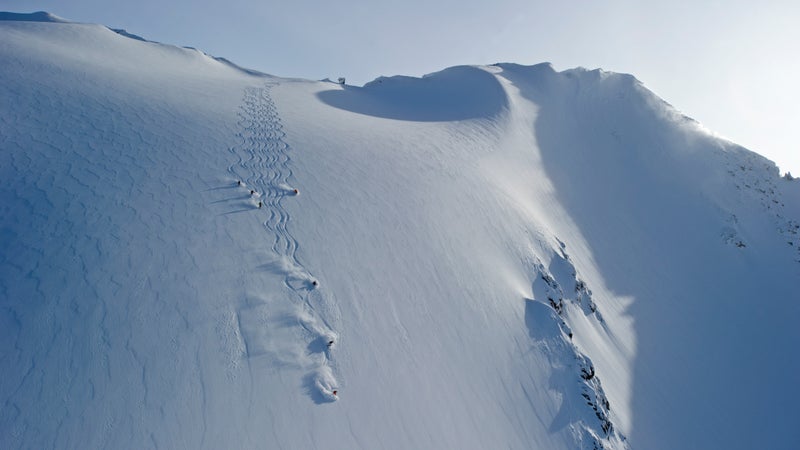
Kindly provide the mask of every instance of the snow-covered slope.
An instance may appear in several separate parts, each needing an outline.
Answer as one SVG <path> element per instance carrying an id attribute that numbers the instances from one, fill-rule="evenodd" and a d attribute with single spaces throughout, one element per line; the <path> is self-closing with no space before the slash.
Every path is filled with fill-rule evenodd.
<path id="1" fill-rule="evenodd" d="M 781 179 L 773 163 L 734 144 L 716 138 L 657 98 L 631 76 L 579 69 L 557 72 L 548 65 L 459 66 L 422 78 L 384 77 L 361 88 L 262 75 L 195 51 L 134 39 L 101 26 L 2 14 L 0 26 L 0 442 L 2 448 L 708 448 L 798 448 L 797 420 L 800 320 L 800 182 Z"/>

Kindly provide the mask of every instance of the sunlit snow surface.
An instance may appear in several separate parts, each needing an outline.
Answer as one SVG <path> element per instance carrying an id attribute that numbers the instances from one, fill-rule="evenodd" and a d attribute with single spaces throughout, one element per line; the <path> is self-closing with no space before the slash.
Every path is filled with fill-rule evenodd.
<path id="1" fill-rule="evenodd" d="M 459 66 L 422 78 L 384 77 L 362 88 L 260 75 L 196 51 L 143 41 L 100 26 L 64 23 L 51 16 L 3 16 L 0 29 L 0 448 L 595 448 L 799 448 L 800 296 L 800 182 L 781 179 L 773 163 L 736 145 L 714 138 L 649 92 L 631 76 L 579 69 L 557 73 L 548 65 Z"/>

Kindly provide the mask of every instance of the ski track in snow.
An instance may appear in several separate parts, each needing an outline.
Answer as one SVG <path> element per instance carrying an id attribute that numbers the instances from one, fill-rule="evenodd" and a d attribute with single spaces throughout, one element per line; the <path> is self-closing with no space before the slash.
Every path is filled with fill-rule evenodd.
<path id="1" fill-rule="evenodd" d="M 279 352 L 290 354 L 277 355 L 284 363 L 289 362 L 308 371 L 304 379 L 305 386 L 311 398 L 318 404 L 335 401 L 339 398 L 332 393 L 339 387 L 335 377 L 328 342 L 337 339 L 336 334 L 322 315 L 317 312 L 317 305 L 324 302 L 318 292 L 318 282 L 300 262 L 297 256 L 299 244 L 288 229 L 291 218 L 281 202 L 286 198 L 299 195 L 290 184 L 292 176 L 290 147 L 284 139 L 285 133 L 276 107 L 270 95 L 270 90 L 279 83 L 267 83 L 261 87 L 250 87 L 245 89 L 239 123 L 241 130 L 238 135 L 240 146 L 229 149 L 239 160 L 228 168 L 228 172 L 241 183 L 240 190 L 249 194 L 253 209 L 266 215 L 263 225 L 267 233 L 273 240 L 271 248 L 276 260 L 266 265 L 284 275 L 284 284 L 291 293 L 293 324 L 301 328 L 309 355 L 293 355 L 278 344 L 266 344 L 268 348 L 279 348 Z M 247 358 L 257 357 L 252 348 L 265 345 L 252 340 L 275 339 L 257 327 L 267 327 L 265 322 L 241 316 L 257 312 L 257 306 L 238 310 L 240 332 L 244 338 Z M 256 328 L 253 333 L 241 329 L 243 321 L 250 323 L 249 329 Z M 292 348 L 291 343 L 287 343 L 286 348 Z M 288 339 L 283 336 L 277 339 Z"/>

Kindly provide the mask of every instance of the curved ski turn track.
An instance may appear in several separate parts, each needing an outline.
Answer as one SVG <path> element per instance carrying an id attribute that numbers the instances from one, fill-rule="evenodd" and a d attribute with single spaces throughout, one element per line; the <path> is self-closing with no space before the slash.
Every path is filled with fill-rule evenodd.
<path id="1" fill-rule="evenodd" d="M 275 340 L 276 336 L 267 336 L 265 330 L 257 329 L 267 325 L 246 315 L 254 313 L 258 308 L 249 307 L 238 312 L 240 326 L 244 338 L 247 358 L 260 356 L 251 351 L 252 347 L 262 344 L 276 350 L 268 352 L 280 363 L 302 368 L 307 371 L 304 381 L 307 392 L 317 404 L 339 400 L 335 392 L 338 388 L 330 355 L 338 337 L 326 319 L 318 310 L 325 309 L 325 300 L 319 290 L 319 283 L 301 263 L 297 255 L 299 244 L 289 230 L 290 216 L 282 204 L 285 198 L 296 198 L 300 191 L 290 184 L 293 175 L 291 167 L 290 147 L 287 143 L 280 118 L 269 91 L 279 83 L 266 83 L 263 87 L 246 87 L 239 115 L 239 146 L 230 150 L 239 160 L 227 169 L 242 190 L 249 194 L 252 207 L 265 215 L 263 225 L 266 233 L 272 240 L 273 261 L 265 265 L 271 272 L 281 274 L 292 305 L 278 305 L 278 310 L 289 311 L 283 326 L 300 327 L 299 334 L 304 341 L 305 354 L 290 350 L 299 348 L 291 342 L 273 343 L 255 343 L 251 341 L 266 338 Z M 299 333 L 289 333 L 277 339 L 293 339 Z"/>

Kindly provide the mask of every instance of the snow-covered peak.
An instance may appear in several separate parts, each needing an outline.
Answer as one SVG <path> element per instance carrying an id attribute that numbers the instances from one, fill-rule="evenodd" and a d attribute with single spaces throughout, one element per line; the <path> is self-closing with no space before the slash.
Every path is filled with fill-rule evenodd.
<path id="1" fill-rule="evenodd" d="M 12 21 L 35 22 L 67 23 L 69 23 L 69 21 L 44 11 L 40 11 L 31 13 L 22 13 L 6 12 L 0 11 L 0 21 Z"/>
<path id="2" fill-rule="evenodd" d="M 262 75 L 194 50 L 127 38 L 98 25 L 5 21 L 0 22 L 0 317 L 0 448 L 21 448 L 579 448 L 796 448 L 800 328 L 796 292 L 800 269 L 800 183 L 779 178 L 774 164 L 732 143 L 717 139 L 654 95 L 631 76 L 583 69 L 556 72 L 550 65 L 457 66 L 422 78 L 384 77 L 361 88 Z"/>

